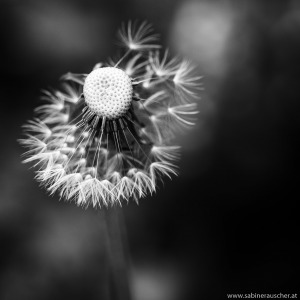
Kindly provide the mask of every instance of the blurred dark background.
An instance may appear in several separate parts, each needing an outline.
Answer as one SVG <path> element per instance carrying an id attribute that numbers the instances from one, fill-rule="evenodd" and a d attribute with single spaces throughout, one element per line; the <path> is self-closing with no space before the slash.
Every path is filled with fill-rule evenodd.
<path id="1" fill-rule="evenodd" d="M 277 1 L 247 0 L 202 1 L 188 0 L 104 0 L 100 1 L 84 0 L 0 0 L 1 71 L 0 148 L 0 299 L 10 300 L 61 299 L 101 299 L 106 279 L 101 220 L 103 212 L 97 213 L 93 209 L 84 210 L 68 203 L 59 202 L 57 196 L 49 197 L 33 179 L 34 173 L 21 163 L 20 155 L 23 151 L 16 141 L 22 134 L 20 126 L 33 117 L 33 110 L 39 103 L 40 88 L 59 87 L 59 77 L 66 72 L 88 73 L 95 64 L 116 53 L 115 34 L 121 23 L 130 19 L 148 20 L 161 35 L 162 45 L 194 61 L 203 76 L 205 89 L 199 100 L 200 115 L 197 126 L 178 140 L 184 145 L 180 165 L 181 175 L 161 186 L 156 195 L 142 199 L 138 206 L 133 202 L 123 206 L 131 260 L 130 285 L 134 300 L 227 299 L 226 293 L 297 293 L 299 242 L 298 218 L 299 184 L 300 32 L 300 2 L 296 0 Z"/>

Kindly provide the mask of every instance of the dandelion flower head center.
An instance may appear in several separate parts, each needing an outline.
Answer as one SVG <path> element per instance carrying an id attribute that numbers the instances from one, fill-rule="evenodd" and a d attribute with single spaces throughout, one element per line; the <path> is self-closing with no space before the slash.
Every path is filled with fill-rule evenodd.
<path id="1" fill-rule="evenodd" d="M 126 114 L 131 105 L 133 91 L 131 78 L 122 70 L 114 67 L 105 67 L 93 70 L 87 77 L 84 84 L 83 91 L 86 103 L 90 110 L 97 115 L 111 120 L 120 118 Z"/>

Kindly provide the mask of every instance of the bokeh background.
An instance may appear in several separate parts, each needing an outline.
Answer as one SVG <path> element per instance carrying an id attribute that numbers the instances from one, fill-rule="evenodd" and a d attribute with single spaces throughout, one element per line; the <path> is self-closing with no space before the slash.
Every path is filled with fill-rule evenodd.
<path id="1" fill-rule="evenodd" d="M 0 77 L 1 98 L 0 121 L 1 144 L 0 152 L 0 299 L 8 300 L 63 299 L 105 299 L 109 267 L 106 263 L 104 219 L 107 213 L 81 209 L 72 204 L 58 201 L 58 196 L 49 197 L 33 179 L 34 173 L 21 163 L 20 155 L 23 151 L 16 141 L 22 137 L 21 125 L 33 116 L 33 110 L 39 103 L 40 88 L 59 87 L 59 77 L 66 72 L 88 73 L 95 64 L 116 53 L 115 34 L 121 23 L 130 19 L 148 20 L 161 35 L 161 43 L 172 52 L 186 56 L 193 61 L 202 75 L 205 89 L 199 96 L 199 119 L 195 128 L 178 139 L 183 145 L 179 177 L 162 185 L 156 195 L 142 199 L 138 205 L 132 202 L 122 208 L 127 235 L 127 248 L 129 286 L 134 300 L 161 300 L 226 299 L 226 293 L 296 293 L 299 249 L 299 211 L 297 207 L 299 191 L 300 26 L 300 2 L 296 0 L 279 1 L 247 0 L 125 0 L 0 0 Z M 117 293 L 111 293 L 113 299 L 119 299 Z"/>

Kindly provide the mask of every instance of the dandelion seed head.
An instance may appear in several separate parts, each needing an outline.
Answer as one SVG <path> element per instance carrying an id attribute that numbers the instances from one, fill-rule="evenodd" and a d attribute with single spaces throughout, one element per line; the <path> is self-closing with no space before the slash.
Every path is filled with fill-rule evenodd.
<path id="1" fill-rule="evenodd" d="M 35 109 L 36 118 L 24 126 L 26 133 L 25 138 L 19 141 L 27 148 L 25 163 L 32 163 L 37 169 L 35 178 L 52 194 L 57 193 L 63 198 L 84 207 L 90 206 L 99 207 L 120 204 L 131 199 L 137 202 L 141 198 L 156 191 L 158 183 L 165 177 L 177 176 L 175 161 L 179 158 L 179 146 L 173 144 L 173 139 L 181 130 L 194 125 L 197 113 L 196 92 L 201 85 L 199 76 L 194 73 L 194 68 L 190 62 L 177 58 L 170 58 L 169 51 L 161 51 L 157 36 L 150 25 L 145 22 L 140 24 L 129 22 L 127 26 L 123 25 L 119 33 L 120 44 L 124 53 L 116 63 L 111 59 L 106 62 L 97 63 L 89 74 L 80 74 L 68 73 L 62 76 L 63 91 L 43 91 L 43 100 L 49 102 Z"/>

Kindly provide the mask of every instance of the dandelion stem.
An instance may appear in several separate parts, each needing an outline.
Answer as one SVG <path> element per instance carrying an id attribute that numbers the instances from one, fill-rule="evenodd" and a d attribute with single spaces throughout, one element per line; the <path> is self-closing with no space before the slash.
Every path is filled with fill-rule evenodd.
<path id="1" fill-rule="evenodd" d="M 110 295 L 111 299 L 122 300 L 132 300 L 131 293 L 129 283 L 129 272 L 130 274 L 129 265 L 130 261 L 129 257 L 128 244 L 125 228 L 125 224 L 122 209 L 116 208 L 111 208 L 111 209 L 104 211 L 105 219 L 105 225 L 107 253 L 108 260 L 111 279 L 110 284 L 111 284 Z"/>

